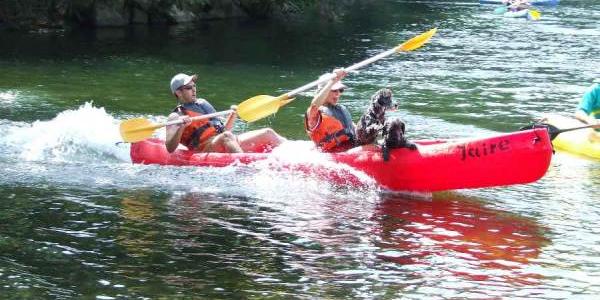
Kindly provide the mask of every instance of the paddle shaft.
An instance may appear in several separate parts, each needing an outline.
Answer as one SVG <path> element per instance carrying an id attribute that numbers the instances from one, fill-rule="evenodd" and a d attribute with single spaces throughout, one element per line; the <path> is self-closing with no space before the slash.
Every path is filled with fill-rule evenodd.
<path id="1" fill-rule="evenodd" d="M 566 132 L 583 129 L 592 128 L 600 128 L 600 124 L 592 124 L 581 126 L 569 128 L 561 129 L 551 124 L 545 123 L 537 123 L 535 124 L 529 125 L 521 128 L 520 130 L 526 130 L 538 128 L 545 128 L 547 131 L 549 135 L 551 140 L 553 140 L 560 134 Z"/>
<path id="2" fill-rule="evenodd" d="M 259 95 L 248 99 L 238 105 L 238 114 L 240 118 L 249 122 L 255 121 L 276 113 L 281 107 L 294 100 L 294 96 L 299 93 L 307 90 L 319 84 L 330 80 L 336 76 L 334 73 L 328 73 L 317 80 L 311 82 L 293 90 L 276 97 L 265 95 Z M 436 32 L 438 28 L 433 29 L 414 37 L 403 43 L 393 48 L 378 54 L 346 68 L 345 71 L 353 71 L 366 65 L 400 51 L 407 52 L 411 51 L 420 47 L 428 41 Z"/>
<path id="3" fill-rule="evenodd" d="M 357 63 L 344 69 L 345 71 L 350 72 L 358 69 L 376 61 L 391 55 L 399 51 L 401 45 L 398 46 L 384 52 Z M 327 82 L 336 76 L 334 73 L 328 73 L 327 75 L 317 80 L 311 82 L 293 90 L 285 94 L 288 99 L 299 93 L 307 90 L 321 83 Z"/>
<path id="4" fill-rule="evenodd" d="M 193 121 L 201 120 L 210 118 L 224 115 L 229 114 L 233 112 L 233 110 L 225 110 L 227 111 L 223 111 L 197 116 L 191 117 L 190 120 Z M 166 126 L 180 124 L 184 123 L 184 121 L 180 119 L 164 123 L 163 127 L 164 126 Z"/>
<path id="5" fill-rule="evenodd" d="M 553 140 L 560 134 L 566 132 L 583 129 L 592 128 L 600 128 L 600 124 L 580 126 L 571 128 L 559 129 L 555 126 L 550 124 L 544 123 L 539 124 L 543 127 L 547 128 L 551 140 Z M 536 128 L 534 124 L 532 128 Z"/>
<path id="6" fill-rule="evenodd" d="M 554 132 L 557 134 L 557 135 L 564 132 L 572 131 L 581 129 L 592 128 L 600 128 L 600 124 L 591 124 L 589 125 L 583 126 L 570 128 L 562 129 Z"/>
<path id="7" fill-rule="evenodd" d="M 185 122 L 181 119 L 177 119 L 179 120 L 175 120 L 164 123 L 154 124 L 146 126 L 143 126 L 126 130 L 130 133 L 142 131 L 152 130 L 160 128 L 171 125 L 175 125 L 184 123 Z M 234 111 L 232 110 L 227 110 L 225 111 L 217 112 L 209 114 L 192 117 L 190 119 L 191 121 L 195 121 L 214 117 L 228 114 Z"/>

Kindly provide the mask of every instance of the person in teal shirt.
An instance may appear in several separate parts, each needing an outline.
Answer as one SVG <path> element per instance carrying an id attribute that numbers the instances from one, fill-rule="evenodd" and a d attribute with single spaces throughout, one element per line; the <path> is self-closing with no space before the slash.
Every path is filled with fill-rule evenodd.
<path id="1" fill-rule="evenodd" d="M 587 124 L 594 125 L 600 125 L 600 83 L 595 83 L 587 90 L 580 101 L 577 109 L 575 114 L 575 118 Z M 596 132 L 592 132 L 593 136 L 590 136 L 591 139 L 595 141 L 600 141 L 600 128 L 596 128 Z"/>

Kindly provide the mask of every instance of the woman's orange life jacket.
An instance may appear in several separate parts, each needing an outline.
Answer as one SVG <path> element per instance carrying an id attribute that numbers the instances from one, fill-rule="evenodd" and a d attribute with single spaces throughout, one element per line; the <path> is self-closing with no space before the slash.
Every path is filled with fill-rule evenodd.
<path id="1" fill-rule="evenodd" d="M 350 114 L 344 106 L 335 104 L 337 105 L 324 105 L 319 108 L 319 119 L 316 126 L 312 129 L 308 128 L 308 115 L 305 115 L 305 128 L 312 141 L 324 151 L 333 152 L 342 151 L 354 146 L 356 134 L 354 126 Z"/>
<path id="2" fill-rule="evenodd" d="M 212 137 L 223 132 L 224 130 L 224 126 L 221 120 L 216 117 L 194 121 L 188 126 L 184 130 L 181 137 L 180 142 L 190 149 L 195 149 L 197 148 Z M 213 106 L 205 100 L 201 100 L 195 102 L 182 104 L 176 107 L 174 111 L 181 115 L 186 115 L 192 117 L 208 114 L 216 112 Z"/>

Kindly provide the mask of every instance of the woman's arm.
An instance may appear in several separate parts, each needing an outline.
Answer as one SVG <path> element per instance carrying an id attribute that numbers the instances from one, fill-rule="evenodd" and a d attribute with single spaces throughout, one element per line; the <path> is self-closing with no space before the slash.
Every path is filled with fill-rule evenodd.
<path id="1" fill-rule="evenodd" d="M 307 111 L 307 122 L 308 128 L 313 128 L 317 124 L 318 120 L 319 107 L 325 104 L 325 102 L 331 91 L 331 87 L 337 82 L 338 82 L 345 77 L 347 73 L 344 69 L 335 69 L 333 72 L 336 76 L 327 82 L 324 87 L 320 89 L 312 100 L 310 105 Z"/>
<path id="2" fill-rule="evenodd" d="M 574 116 L 575 116 L 575 118 L 583 122 L 584 123 L 592 125 L 596 124 L 600 124 L 599 120 L 586 113 L 586 112 L 581 109 L 577 109 Z"/>

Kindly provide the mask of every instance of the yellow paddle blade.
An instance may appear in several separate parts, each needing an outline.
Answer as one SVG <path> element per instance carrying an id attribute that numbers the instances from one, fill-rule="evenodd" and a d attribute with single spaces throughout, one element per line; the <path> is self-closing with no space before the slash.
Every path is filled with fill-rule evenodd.
<path id="1" fill-rule="evenodd" d="M 279 102 L 279 106 L 280 108 L 289 103 L 293 101 L 294 100 L 296 99 L 294 98 L 288 98 L 290 99 L 282 100 Z"/>
<path id="2" fill-rule="evenodd" d="M 529 13 L 530 18 L 533 20 L 539 20 L 541 17 L 541 13 L 539 11 L 535 10 L 530 10 Z"/>
<path id="3" fill-rule="evenodd" d="M 248 99 L 238 105 L 237 112 L 238 116 L 242 119 L 248 122 L 253 122 L 273 114 L 277 112 L 280 107 L 286 103 L 282 103 L 288 99 L 287 93 L 277 97 L 266 95 L 259 95 Z"/>
<path id="4" fill-rule="evenodd" d="M 155 125 L 148 120 L 143 118 L 137 118 L 133 119 L 124 121 L 120 124 L 120 132 L 121 136 L 125 142 L 137 142 L 145 139 L 151 137 L 155 129 L 161 127 L 161 125 Z"/>
<path id="5" fill-rule="evenodd" d="M 416 49 L 420 47 L 426 43 L 437 31 L 437 28 L 433 28 L 433 29 L 414 37 L 400 45 L 395 48 L 396 53 L 397 52 L 402 51 L 411 51 Z"/>

